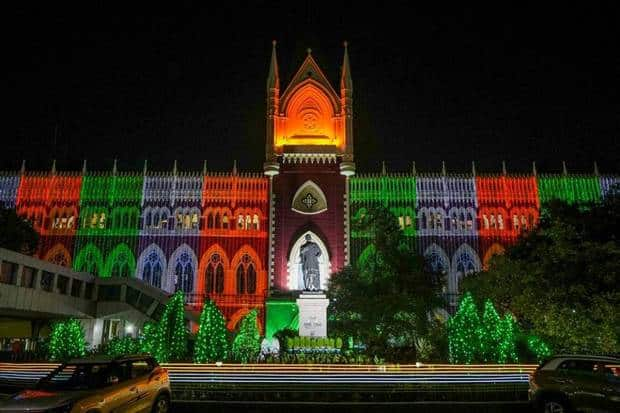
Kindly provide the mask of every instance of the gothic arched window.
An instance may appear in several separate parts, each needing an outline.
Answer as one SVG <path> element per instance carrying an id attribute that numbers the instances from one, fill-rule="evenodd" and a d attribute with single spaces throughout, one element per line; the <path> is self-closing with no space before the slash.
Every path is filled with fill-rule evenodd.
<path id="1" fill-rule="evenodd" d="M 247 293 L 250 294 L 254 294 L 256 291 L 256 272 L 254 264 L 251 257 L 247 254 L 244 254 L 241 259 L 237 267 L 236 275 L 237 287 L 237 294 L 243 294 Z"/>
<path id="2" fill-rule="evenodd" d="M 110 274 L 113 277 L 127 277 L 130 275 L 129 258 L 124 251 L 119 251 L 114 258 L 111 269 Z"/>
<path id="3" fill-rule="evenodd" d="M 186 294 L 192 293 L 193 287 L 193 278 L 194 274 L 191 256 L 187 251 L 183 251 L 176 259 L 175 268 L 175 274 L 176 280 L 175 287 L 175 291 L 182 290 Z"/>
<path id="4" fill-rule="evenodd" d="M 146 258 L 143 266 L 142 279 L 146 282 L 156 287 L 161 288 L 161 282 L 163 266 L 159 254 L 155 251 L 151 251 Z"/>
<path id="5" fill-rule="evenodd" d="M 222 293 L 224 284 L 224 272 L 222 260 L 219 253 L 212 254 L 206 269 L 205 280 L 205 291 L 208 293 Z"/>

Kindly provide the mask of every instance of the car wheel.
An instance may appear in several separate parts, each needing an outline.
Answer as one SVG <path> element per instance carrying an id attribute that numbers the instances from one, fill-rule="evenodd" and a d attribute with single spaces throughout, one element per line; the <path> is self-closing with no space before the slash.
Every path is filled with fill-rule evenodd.
<path id="1" fill-rule="evenodd" d="M 166 413 L 169 411 L 170 405 L 170 401 L 167 395 L 159 395 L 156 399 L 153 405 L 152 409 L 152 413 Z"/>
<path id="2" fill-rule="evenodd" d="M 547 413 L 568 413 L 572 412 L 570 405 L 566 402 L 562 400 L 553 398 L 555 399 L 549 399 L 543 400 L 542 407 L 542 412 Z"/>

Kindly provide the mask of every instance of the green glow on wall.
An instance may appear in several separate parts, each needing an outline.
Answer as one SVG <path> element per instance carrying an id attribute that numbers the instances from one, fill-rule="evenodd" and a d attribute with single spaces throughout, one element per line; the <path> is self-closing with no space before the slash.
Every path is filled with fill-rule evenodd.
<path id="1" fill-rule="evenodd" d="M 266 301 L 266 313 L 265 334 L 265 338 L 270 339 L 272 338 L 274 334 L 281 330 L 286 329 L 298 330 L 299 326 L 299 312 L 297 304 L 293 301 L 278 300 L 270 299 Z"/>
<path id="2" fill-rule="evenodd" d="M 143 174 L 109 174 L 96 173 L 84 175 L 82 182 L 82 187 L 80 199 L 80 218 L 78 224 L 73 266 L 75 270 L 95 273 L 101 276 L 134 276 L 136 261 L 134 254 L 137 245 L 140 223 L 140 208 L 142 199 L 143 181 Z"/>
<path id="3" fill-rule="evenodd" d="M 572 204 L 586 202 L 599 202 L 601 198 L 600 180 L 595 176 L 585 176 L 569 175 L 563 176 L 541 175 L 538 179 L 538 193 L 541 204 L 556 199 L 562 200 Z"/>

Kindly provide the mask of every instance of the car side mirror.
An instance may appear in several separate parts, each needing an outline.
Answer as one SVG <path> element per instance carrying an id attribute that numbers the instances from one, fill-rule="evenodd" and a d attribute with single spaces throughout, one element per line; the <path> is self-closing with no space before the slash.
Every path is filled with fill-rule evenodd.
<path id="1" fill-rule="evenodd" d="M 161 371 L 158 371 L 157 369 L 153 371 L 149 374 L 148 381 L 149 382 L 160 379 Z"/>
<path id="2" fill-rule="evenodd" d="M 112 375 L 108 377 L 108 384 L 117 384 L 119 381 L 119 377 L 114 375 Z"/>

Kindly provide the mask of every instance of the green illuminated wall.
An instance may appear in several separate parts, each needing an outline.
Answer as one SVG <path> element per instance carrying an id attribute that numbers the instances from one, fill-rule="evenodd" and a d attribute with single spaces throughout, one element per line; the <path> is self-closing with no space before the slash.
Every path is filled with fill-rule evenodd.
<path id="1" fill-rule="evenodd" d="M 80 201 L 80 216 L 73 264 L 74 270 L 91 272 L 104 276 L 133 276 L 136 264 L 136 254 L 140 222 L 140 207 L 142 198 L 143 180 L 143 174 L 115 174 L 95 173 L 88 174 L 83 177 Z"/>
<path id="2" fill-rule="evenodd" d="M 601 191 L 599 178 L 595 176 L 589 176 L 567 175 L 563 176 L 553 175 L 541 175 L 538 179 L 538 192 L 541 204 L 555 199 L 559 199 L 571 203 L 596 202 L 601 201 Z"/>
<path id="3" fill-rule="evenodd" d="M 282 300 L 268 299 L 266 302 L 266 313 L 265 334 L 265 338 L 271 339 L 276 332 L 285 329 L 291 329 L 297 331 L 299 327 L 299 320 L 298 307 L 295 301 L 286 301 Z"/>
<path id="4" fill-rule="evenodd" d="M 387 207 L 397 218 L 410 242 L 412 247 L 414 247 L 416 231 L 416 215 L 415 211 L 416 199 L 416 177 L 411 175 L 378 175 L 374 176 L 355 176 L 350 178 L 349 186 L 350 209 L 352 226 L 351 235 L 351 260 L 356 260 L 368 245 L 369 235 L 356 231 L 354 222 L 361 217 L 368 208 L 381 205 Z"/>

